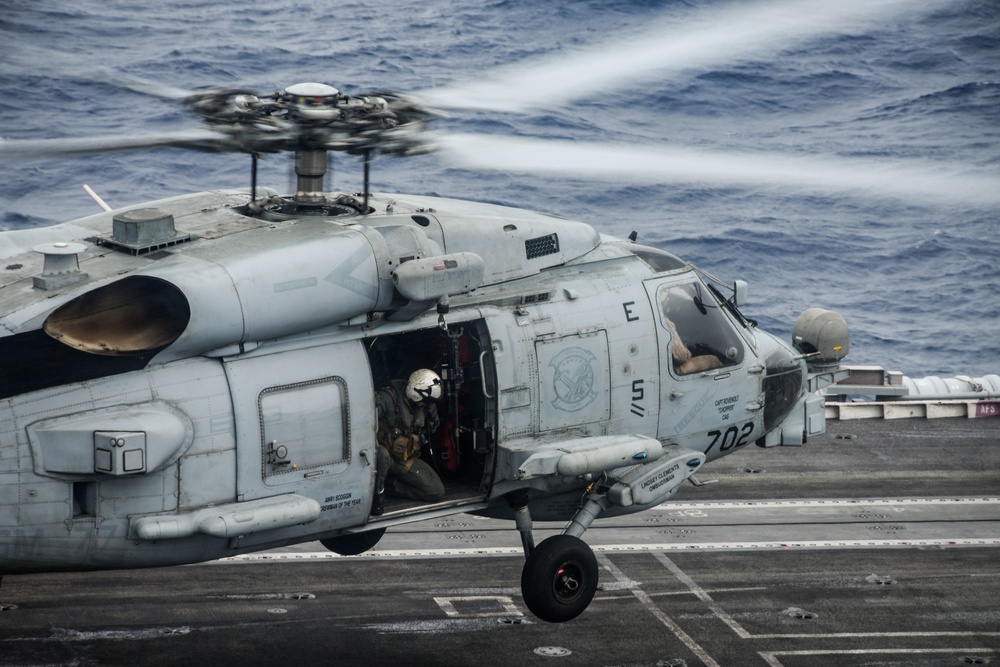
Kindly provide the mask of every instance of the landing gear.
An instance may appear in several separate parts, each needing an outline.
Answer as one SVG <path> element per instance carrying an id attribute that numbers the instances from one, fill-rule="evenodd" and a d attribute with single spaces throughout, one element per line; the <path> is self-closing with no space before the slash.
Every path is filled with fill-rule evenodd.
<path id="1" fill-rule="evenodd" d="M 329 550 L 342 555 L 358 555 L 367 551 L 374 547 L 385 533 L 386 529 L 382 528 L 358 533 L 350 533 L 330 538 L 320 540 L 321 544 Z"/>
<path id="2" fill-rule="evenodd" d="M 578 616 L 592 601 L 598 585 L 598 569 L 595 554 L 580 538 L 594 521 L 613 507 L 625 508 L 626 512 L 641 511 L 662 503 L 704 463 L 704 454 L 671 444 L 668 451 L 664 451 L 649 464 L 629 466 L 605 472 L 600 481 L 589 485 L 583 498 L 561 535 L 550 537 L 534 548 L 530 510 L 531 499 L 527 489 L 511 491 L 506 496 L 527 557 L 521 579 L 523 598 L 530 611 L 543 620 L 551 622 L 565 622 Z M 550 456 L 552 452 L 543 452 L 535 460 L 536 470 L 544 470 L 544 457 Z M 527 471 L 530 467 L 527 461 L 520 470 Z M 563 464 L 564 458 L 560 458 L 556 469 Z M 574 458 L 567 466 L 572 469 Z"/>
<path id="3" fill-rule="evenodd" d="M 580 538 L 564 534 L 550 537 L 531 550 L 523 568 L 521 582 L 522 594 L 528 609 L 542 620 L 555 623 L 569 621 L 584 611 L 594 597 L 598 582 L 598 566 L 593 551 Z"/>
<path id="4" fill-rule="evenodd" d="M 508 493 L 507 500 L 514 514 L 515 524 L 520 534 L 526 558 L 521 577 L 522 596 L 528 609 L 540 619 L 554 623 L 569 621 L 581 614 L 590 604 L 596 592 L 599 578 L 597 560 L 592 550 L 580 537 L 606 505 L 588 496 L 588 502 L 579 508 L 563 534 L 549 537 L 536 546 L 533 537 L 528 494 L 524 490 Z"/>

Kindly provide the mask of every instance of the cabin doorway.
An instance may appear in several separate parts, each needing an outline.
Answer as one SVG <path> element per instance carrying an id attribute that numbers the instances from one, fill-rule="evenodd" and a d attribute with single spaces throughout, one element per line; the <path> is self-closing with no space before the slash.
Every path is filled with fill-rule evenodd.
<path id="1" fill-rule="evenodd" d="M 441 503 L 451 504 L 462 501 L 480 500 L 488 494 L 493 472 L 496 426 L 495 372 L 490 340 L 484 321 L 475 320 L 451 324 L 446 330 L 439 327 L 376 336 L 365 342 L 375 391 L 389 385 L 392 380 L 406 380 L 414 371 L 424 368 L 435 371 L 442 378 L 443 392 L 437 404 L 440 426 L 423 449 L 420 456 L 434 468 L 444 483 L 446 494 Z M 391 479 L 387 484 L 385 514 L 427 505 L 392 493 Z"/>

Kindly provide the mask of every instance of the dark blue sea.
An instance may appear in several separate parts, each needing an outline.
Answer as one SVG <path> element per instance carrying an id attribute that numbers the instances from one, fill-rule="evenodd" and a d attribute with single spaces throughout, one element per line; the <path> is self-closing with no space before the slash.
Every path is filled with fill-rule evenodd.
<path id="1" fill-rule="evenodd" d="M 680 254 L 722 280 L 745 279 L 751 286 L 746 312 L 765 328 L 788 338 L 797 314 L 812 305 L 837 310 L 849 321 L 852 364 L 876 364 L 914 376 L 999 373 L 1000 365 L 1000 2 L 991 0 L 716 2 L 708 0 L 468 0 L 349 1 L 275 0 L 266 3 L 219 0 L 0 0 L 0 138 L 27 139 L 147 134 L 195 127 L 197 122 L 174 101 L 133 91 L 118 82 L 142 80 L 186 90 L 241 86 L 267 94 L 301 81 L 323 81 L 346 91 L 449 92 L 488 108 L 453 108 L 436 123 L 445 150 L 457 135 L 489 138 L 471 157 L 447 150 L 411 159 L 377 158 L 372 172 L 375 191 L 441 195 L 524 207 L 584 220 L 611 235 L 638 231 L 640 241 Z M 52 224 L 99 212 L 80 186 L 86 182 L 115 207 L 206 189 L 249 186 L 247 156 L 161 149 L 86 156 L 48 156 L 0 163 L 0 229 Z M 276 155 L 262 160 L 260 183 L 288 192 L 293 180 L 288 157 Z M 328 190 L 358 191 L 362 174 L 356 158 L 337 157 Z M 488 94 L 473 86 L 498 76 Z"/>

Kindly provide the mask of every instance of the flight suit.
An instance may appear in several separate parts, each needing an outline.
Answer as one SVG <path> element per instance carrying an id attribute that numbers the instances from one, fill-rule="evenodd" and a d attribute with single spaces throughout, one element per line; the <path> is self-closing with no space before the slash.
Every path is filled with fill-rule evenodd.
<path id="1" fill-rule="evenodd" d="M 443 498 L 445 491 L 443 483 L 432 466 L 420 458 L 421 446 L 432 437 L 440 424 L 436 406 L 432 403 L 428 405 L 414 404 L 405 397 L 405 381 L 393 380 L 389 386 L 380 390 L 374 395 L 379 424 L 377 435 L 378 445 L 376 469 L 376 493 L 384 488 L 386 477 L 390 474 L 396 481 L 396 490 L 412 499 L 427 502 L 434 502 Z"/>

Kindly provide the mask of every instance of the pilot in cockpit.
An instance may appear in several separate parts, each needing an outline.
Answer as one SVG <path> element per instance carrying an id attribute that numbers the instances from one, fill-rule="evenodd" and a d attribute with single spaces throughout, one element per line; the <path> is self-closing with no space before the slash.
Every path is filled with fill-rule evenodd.
<path id="1" fill-rule="evenodd" d="M 688 306 L 694 311 L 695 305 L 690 300 L 690 296 L 680 287 L 661 290 L 662 296 L 661 304 L 663 325 L 671 332 L 670 350 L 675 371 L 680 375 L 685 375 L 721 367 L 722 363 L 718 357 L 712 354 L 706 354 L 694 355 L 684 342 L 671 318 Z M 675 297 L 671 304 L 671 296 L 673 292 Z"/>

